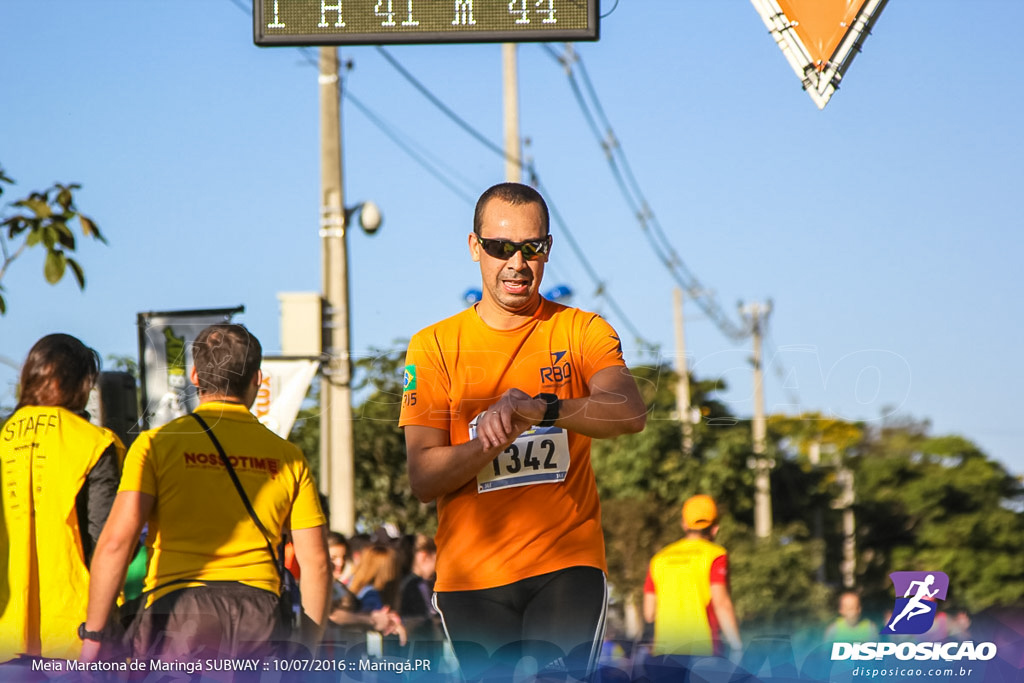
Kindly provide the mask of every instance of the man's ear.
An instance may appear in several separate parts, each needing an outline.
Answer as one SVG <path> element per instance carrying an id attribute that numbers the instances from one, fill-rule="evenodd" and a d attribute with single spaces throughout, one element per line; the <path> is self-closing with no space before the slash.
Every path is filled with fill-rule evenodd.
<path id="1" fill-rule="evenodd" d="M 480 245 L 475 232 L 469 234 L 468 240 L 468 244 L 472 260 L 475 262 L 479 262 L 481 257 L 480 252 Z"/>
<path id="2" fill-rule="evenodd" d="M 189 377 L 191 383 L 198 388 L 199 384 L 198 379 L 198 373 L 196 368 L 194 365 L 190 368 Z"/>

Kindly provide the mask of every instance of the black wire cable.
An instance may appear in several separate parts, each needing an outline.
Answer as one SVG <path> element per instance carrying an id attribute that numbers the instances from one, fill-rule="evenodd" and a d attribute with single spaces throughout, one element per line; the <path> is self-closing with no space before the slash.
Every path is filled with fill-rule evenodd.
<path id="1" fill-rule="evenodd" d="M 472 194 L 459 187 L 453 182 L 443 175 L 436 165 L 441 162 L 435 162 L 427 159 L 425 154 L 419 152 L 400 138 L 391 126 L 347 90 L 342 90 L 342 96 L 351 103 L 374 125 L 415 161 L 461 199 L 471 206 L 475 205 L 476 199 Z"/>
<path id="2" fill-rule="evenodd" d="M 594 295 L 605 299 L 616 315 L 640 344 L 653 349 L 652 343 L 646 341 L 607 290 L 606 284 L 600 278 L 586 257 L 565 221 L 553 206 L 551 195 L 541 184 L 534 164 L 527 164 L 506 154 L 505 150 L 488 139 L 452 110 L 418 80 L 383 48 L 378 45 L 377 49 L 400 74 L 443 113 L 454 121 L 457 125 L 490 150 L 502 158 L 519 164 L 531 179 L 531 183 L 545 195 L 552 216 L 569 243 L 570 247 L 581 263 L 596 287 Z"/>
<path id="3" fill-rule="evenodd" d="M 506 160 L 515 162 L 524 167 L 523 162 L 507 154 L 504 149 L 492 142 L 474 128 L 460 116 L 446 105 L 407 70 L 385 49 L 381 46 L 376 46 L 377 51 L 415 88 L 435 106 L 472 137 L 489 149 Z"/>
<path id="4" fill-rule="evenodd" d="M 738 340 L 749 336 L 749 331 L 732 323 L 678 255 L 654 216 L 632 171 L 624 152 L 616 139 L 592 84 L 578 55 L 568 47 L 569 57 L 558 55 L 549 45 L 542 45 L 548 54 L 563 67 L 567 75 L 571 89 L 586 120 L 606 156 L 616 182 L 656 255 L 666 267 L 673 278 L 690 296 L 713 321 L 721 332 L 731 339 Z M 578 63 L 593 104 L 589 104 L 576 80 L 573 65 Z M 608 136 L 603 134 L 593 114 L 592 109 L 602 118 L 608 131 Z"/>
<path id="5" fill-rule="evenodd" d="M 566 222 L 550 198 L 550 194 L 535 175 L 532 184 L 549 199 L 546 200 L 552 218 L 563 233 L 572 250 L 583 265 L 589 276 L 597 288 L 594 295 L 605 299 L 611 308 L 633 336 L 638 343 L 649 348 L 653 348 L 652 344 L 647 342 L 612 296 L 608 293 L 605 284 L 594 270 L 585 256 L 580 246 L 571 233 Z"/>

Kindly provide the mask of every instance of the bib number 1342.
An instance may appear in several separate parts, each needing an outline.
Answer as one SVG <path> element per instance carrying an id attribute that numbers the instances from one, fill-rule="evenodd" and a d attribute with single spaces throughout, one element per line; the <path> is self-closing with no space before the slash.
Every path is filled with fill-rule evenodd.
<path id="1" fill-rule="evenodd" d="M 568 471 L 570 462 L 567 436 L 564 430 L 556 427 L 536 428 L 524 433 L 478 474 L 478 491 L 482 493 L 504 488 L 537 484 L 556 483 L 564 481 Z"/>

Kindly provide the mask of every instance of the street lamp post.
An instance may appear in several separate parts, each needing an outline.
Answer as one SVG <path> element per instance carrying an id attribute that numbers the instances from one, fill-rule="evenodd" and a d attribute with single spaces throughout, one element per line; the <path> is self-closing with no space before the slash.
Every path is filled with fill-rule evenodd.
<path id="1" fill-rule="evenodd" d="M 331 527 L 349 535 L 355 533 L 354 476 L 354 453 L 351 388 L 352 373 L 349 310 L 349 290 L 346 228 L 352 215 L 358 211 L 363 229 L 372 235 L 380 226 L 380 212 L 371 201 L 349 209 L 344 208 L 340 106 L 340 85 L 337 48 L 321 46 L 319 59 L 322 201 L 320 235 L 321 239 L 323 316 L 322 350 L 326 360 L 321 382 L 321 423 L 320 427 L 321 489 L 328 496 Z"/>

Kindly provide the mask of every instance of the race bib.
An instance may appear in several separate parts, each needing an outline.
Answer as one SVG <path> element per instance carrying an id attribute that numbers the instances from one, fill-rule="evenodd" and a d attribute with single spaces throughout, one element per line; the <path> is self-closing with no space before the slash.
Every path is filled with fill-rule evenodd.
<path id="1" fill-rule="evenodd" d="M 520 436 L 477 474 L 478 493 L 529 485 L 558 483 L 565 480 L 570 466 L 570 455 L 567 434 L 563 429 L 556 427 L 534 427 Z M 475 420 L 470 427 L 470 438 L 476 438 Z"/>

